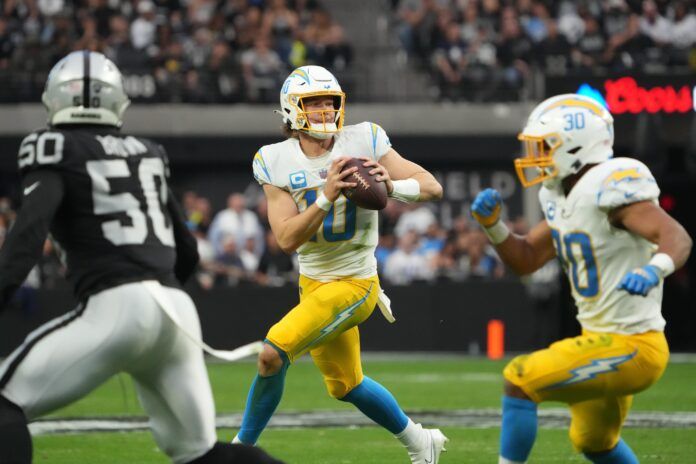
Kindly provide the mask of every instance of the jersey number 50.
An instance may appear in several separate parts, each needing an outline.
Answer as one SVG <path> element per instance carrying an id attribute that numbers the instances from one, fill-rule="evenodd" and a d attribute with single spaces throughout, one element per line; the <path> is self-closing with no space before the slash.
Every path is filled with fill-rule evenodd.
<path id="1" fill-rule="evenodd" d="M 126 160 L 106 160 L 88 161 L 86 167 L 92 181 L 92 194 L 95 215 L 111 215 L 124 212 L 131 220 L 131 225 L 123 225 L 121 221 L 117 219 L 105 221 L 102 225 L 102 230 L 106 239 L 116 245 L 136 245 L 145 243 L 148 234 L 147 219 L 141 208 L 139 200 L 131 193 L 112 193 L 108 179 L 128 178 L 132 176 Z M 175 246 L 173 231 L 171 224 L 167 224 L 165 216 L 162 210 L 162 205 L 166 205 L 168 193 L 163 159 L 158 158 L 145 158 L 140 161 L 138 169 L 138 179 L 144 195 L 147 211 L 155 235 L 164 246 Z"/>
<path id="2" fill-rule="evenodd" d="M 551 229 L 552 236 L 557 255 L 566 270 L 570 264 L 570 275 L 573 287 L 577 293 L 586 298 L 594 298 L 599 292 L 599 273 L 590 237 L 586 232 L 575 231 L 561 236 L 560 232 L 555 229 Z M 580 263 L 576 256 L 576 251 L 579 247 L 579 254 L 582 260 L 584 269 L 586 276 L 586 280 L 584 284 L 580 282 Z"/>

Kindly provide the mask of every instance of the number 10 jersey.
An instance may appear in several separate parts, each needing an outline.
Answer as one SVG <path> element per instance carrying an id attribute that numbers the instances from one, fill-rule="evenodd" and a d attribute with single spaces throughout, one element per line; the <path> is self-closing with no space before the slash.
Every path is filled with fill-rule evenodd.
<path id="1" fill-rule="evenodd" d="M 173 273 L 176 256 L 172 219 L 167 207 L 169 192 L 167 181 L 169 175 L 166 155 L 163 148 L 146 139 L 124 135 L 114 128 L 89 126 L 67 128 L 63 127 L 33 132 L 25 138 L 20 146 L 18 164 L 23 180 L 25 197 L 39 180 L 42 172 L 47 170 L 60 175 L 63 187 L 63 199 L 51 223 L 50 232 L 62 251 L 68 270 L 67 276 L 80 300 L 98 291 L 124 283 L 153 278 L 172 286 L 178 285 Z"/>
<path id="2" fill-rule="evenodd" d="M 310 158 L 303 153 L 298 139 L 292 138 L 280 143 L 264 146 L 256 153 L 253 163 L 254 176 L 261 185 L 269 184 L 287 191 L 292 197 L 300 213 L 311 206 L 324 188 L 327 174 L 333 160 L 340 156 L 363 157 L 377 161 L 389 151 L 391 147 L 388 137 L 381 127 L 374 123 L 364 122 L 360 124 L 345 126 L 334 138 L 332 150 L 318 157 Z M 377 274 L 377 266 L 374 254 L 378 239 L 378 212 L 358 207 L 341 194 L 332 206 L 315 235 L 298 249 L 300 269 L 301 274 L 311 279 L 324 282 L 346 278 L 368 278 Z"/>

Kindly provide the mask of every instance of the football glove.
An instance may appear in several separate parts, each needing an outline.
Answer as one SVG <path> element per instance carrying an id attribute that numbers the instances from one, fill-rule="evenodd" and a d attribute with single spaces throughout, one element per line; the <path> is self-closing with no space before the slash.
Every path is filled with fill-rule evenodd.
<path id="1" fill-rule="evenodd" d="M 500 218 L 502 203 L 501 197 L 498 191 L 488 188 L 478 194 L 471 206 L 472 215 L 476 221 L 484 227 L 488 228 L 496 224 Z"/>
<path id="2" fill-rule="evenodd" d="M 626 274 L 617 288 L 620 290 L 624 290 L 633 295 L 637 295 L 646 296 L 652 288 L 658 285 L 660 281 L 660 271 L 656 266 L 650 265 L 646 265 L 635 269 Z"/>

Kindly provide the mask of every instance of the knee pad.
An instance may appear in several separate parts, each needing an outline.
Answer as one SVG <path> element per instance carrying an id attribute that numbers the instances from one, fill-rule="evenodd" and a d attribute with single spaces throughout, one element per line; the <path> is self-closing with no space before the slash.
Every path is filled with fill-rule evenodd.
<path id="1" fill-rule="evenodd" d="M 284 464 L 283 462 L 272 457 L 260 448 L 254 446 L 238 444 L 233 444 L 217 442 L 209 452 L 189 463 L 190 464 Z"/>

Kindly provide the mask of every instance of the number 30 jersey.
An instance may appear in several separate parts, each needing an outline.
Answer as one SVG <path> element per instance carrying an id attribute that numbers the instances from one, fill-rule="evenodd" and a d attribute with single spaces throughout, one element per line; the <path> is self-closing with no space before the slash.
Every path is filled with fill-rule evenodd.
<path id="1" fill-rule="evenodd" d="M 345 126 L 334 138 L 333 149 L 320 157 L 310 158 L 303 153 L 298 139 L 291 138 L 282 142 L 262 147 L 254 156 L 253 165 L 254 176 L 261 185 L 269 184 L 287 191 L 292 197 L 300 213 L 312 205 L 323 190 L 330 165 L 335 158 L 343 156 L 369 158 L 377 161 L 388 152 L 391 146 L 388 137 L 381 127 L 373 123 L 364 122 L 356 125 Z M 315 235 L 298 249 L 300 273 L 314 280 L 327 281 L 350 277 L 355 278 L 366 278 L 378 274 L 374 253 L 378 240 L 378 211 L 359 208 L 341 194 L 332 207 Z"/>
<path id="2" fill-rule="evenodd" d="M 662 282 L 645 297 L 632 295 L 617 288 L 625 274 L 636 268 L 645 266 L 658 246 L 635 234 L 610 225 L 608 213 L 613 209 L 639 201 L 650 201 L 656 203 L 660 192 L 655 180 L 647 167 L 637 160 L 626 158 L 614 158 L 600 164 L 587 171 L 575 185 L 566 198 L 560 190 L 541 189 L 539 199 L 548 224 L 551 228 L 554 246 L 570 282 L 578 311 L 577 317 L 583 328 L 590 331 L 630 334 L 664 330 L 665 322 L 661 314 Z"/>
<path id="3" fill-rule="evenodd" d="M 24 204 L 28 204 L 51 182 L 55 187 L 55 195 L 62 195 L 60 202 L 56 204 L 49 230 L 63 252 L 68 270 L 68 277 L 79 299 L 103 289 L 127 282 L 148 279 L 157 279 L 166 284 L 177 285 L 173 275 L 176 256 L 172 217 L 168 209 L 168 164 L 163 148 L 148 140 L 124 135 L 114 128 L 89 126 L 67 127 L 32 132 L 20 145 L 18 164 L 23 181 Z M 28 217 L 35 213 L 22 209 L 19 214 Z M 18 239 L 19 245 L 28 240 Z"/>

